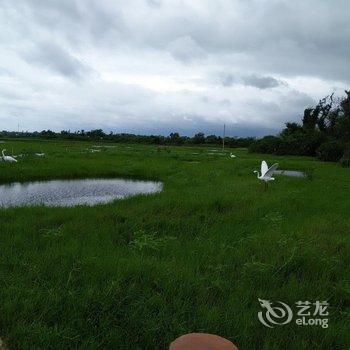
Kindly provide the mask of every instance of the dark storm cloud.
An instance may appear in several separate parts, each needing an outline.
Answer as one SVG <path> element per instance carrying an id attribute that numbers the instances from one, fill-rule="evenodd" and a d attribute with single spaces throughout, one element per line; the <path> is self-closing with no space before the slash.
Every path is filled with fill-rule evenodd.
<path id="1" fill-rule="evenodd" d="M 114 40 L 121 40 L 120 33 L 125 36 L 127 35 L 120 8 L 117 6 L 110 5 L 104 1 L 86 0 L 82 1 L 76 0 L 18 0 L 17 5 L 8 6 L 8 9 L 15 10 L 32 22 L 31 27 L 40 26 L 52 37 L 64 37 L 67 42 L 75 46 L 81 46 L 91 41 L 96 45 L 115 45 Z M 33 34 L 39 29 L 34 29 Z"/>
<path id="2" fill-rule="evenodd" d="M 182 12 L 175 6 L 172 12 L 169 7 L 162 6 L 163 16 L 151 13 L 147 20 L 141 20 L 139 26 L 133 27 L 133 37 L 139 46 L 145 43 L 157 48 L 164 46 L 180 37 L 191 36 L 192 40 L 207 53 L 214 55 L 219 59 L 224 56 L 242 54 L 246 55 L 251 69 L 262 69 L 278 73 L 291 75 L 300 74 L 309 74 L 330 79 L 337 79 L 349 82 L 350 74 L 346 63 L 350 54 L 350 27 L 348 19 L 350 4 L 346 0 L 327 1 L 323 0 L 297 1 L 276 0 L 270 1 L 252 0 L 250 1 L 230 1 L 204 2 L 207 9 L 199 14 L 196 6 L 191 6 L 189 2 L 184 2 Z M 157 20 L 157 25 L 154 25 L 153 19 Z"/>
<path id="3" fill-rule="evenodd" d="M 302 110 L 333 90 L 340 91 L 350 84 L 349 58 L 350 54 L 350 24 L 349 20 L 350 2 L 343 0 L 294 0 L 203 0 L 199 1 L 179 0 L 26 0 L 10 1 L 0 0 L 0 89 L 3 93 L 0 99 L 0 115 L 9 115 L 7 128 L 12 119 L 15 128 L 18 122 L 31 128 L 59 128 L 102 125 L 109 129 L 118 128 L 142 133 L 153 125 L 159 125 L 160 131 L 179 128 L 188 133 L 203 127 L 207 133 L 223 123 L 235 126 L 236 130 L 253 134 L 262 131 L 277 130 L 288 120 L 299 120 Z"/>
<path id="4" fill-rule="evenodd" d="M 40 68 L 48 68 L 57 73 L 66 77 L 71 78 L 81 78 L 90 71 L 83 63 L 66 51 L 60 46 L 56 44 L 46 42 L 38 45 L 31 50 L 22 53 L 22 56 L 28 64 L 36 65 Z"/>

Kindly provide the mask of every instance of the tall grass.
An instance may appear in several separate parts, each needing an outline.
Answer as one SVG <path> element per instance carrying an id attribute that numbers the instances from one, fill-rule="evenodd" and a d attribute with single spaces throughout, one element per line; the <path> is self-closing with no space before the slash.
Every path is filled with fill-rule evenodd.
<path id="1" fill-rule="evenodd" d="M 8 141 L 4 146 L 15 153 L 33 153 L 41 150 L 47 154 L 46 158 L 25 157 L 16 164 L 0 163 L 0 182 L 56 178 L 109 177 L 126 177 L 164 181 L 164 192 L 149 196 L 140 196 L 93 207 L 81 206 L 70 208 L 35 207 L 0 209 L 0 337 L 5 340 L 10 349 L 70 349 L 165 349 L 174 338 L 187 332 L 210 332 L 226 337 L 243 349 L 347 349 L 350 343 L 349 331 L 350 283 L 349 279 L 350 187 L 350 170 L 304 157 L 264 157 L 269 162 L 278 161 L 282 169 L 306 170 L 313 175 L 308 179 L 278 176 L 266 193 L 252 172 L 260 166 L 261 155 L 248 154 L 244 149 L 234 150 L 237 158 L 213 154 L 206 148 L 168 147 L 160 150 L 153 146 L 121 145 L 94 153 L 86 152 L 95 144 L 78 142 Z M 257 298 L 282 301 L 291 305 L 300 300 L 328 300 L 330 304 L 329 329 L 291 324 L 269 329 L 258 322 L 257 313 L 261 310 Z"/>

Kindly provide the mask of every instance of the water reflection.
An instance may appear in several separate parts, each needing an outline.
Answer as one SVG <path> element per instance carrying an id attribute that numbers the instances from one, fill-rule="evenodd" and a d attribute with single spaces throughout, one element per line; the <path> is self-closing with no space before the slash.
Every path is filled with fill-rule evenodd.
<path id="1" fill-rule="evenodd" d="M 274 174 L 285 175 L 283 176 L 300 177 L 306 177 L 306 174 L 304 172 L 291 170 L 278 170 L 274 171 Z"/>
<path id="2" fill-rule="evenodd" d="M 0 185 L 0 207 L 7 207 L 33 205 L 62 206 L 91 205 L 110 202 L 116 199 L 119 199 L 139 194 L 148 194 L 158 192 L 162 190 L 162 184 L 159 182 L 118 179 L 81 179 L 77 180 L 61 180 L 41 181 L 22 183 L 17 182 L 15 183 Z"/>

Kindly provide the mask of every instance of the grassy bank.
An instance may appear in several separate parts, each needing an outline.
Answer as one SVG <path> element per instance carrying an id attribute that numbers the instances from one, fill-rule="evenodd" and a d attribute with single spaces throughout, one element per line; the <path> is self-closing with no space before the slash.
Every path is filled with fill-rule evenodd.
<path id="1" fill-rule="evenodd" d="M 215 333 L 230 339 L 242 349 L 347 349 L 350 343 L 348 330 L 350 298 L 349 266 L 350 262 L 349 236 L 350 230 L 350 170 L 304 157 L 283 157 L 248 154 L 245 149 L 235 150 L 236 159 L 212 152 L 210 148 L 116 145 L 92 154 L 85 150 L 95 144 L 79 142 L 8 141 L 0 145 L 16 154 L 43 151 L 48 155 L 44 158 L 26 156 L 16 164 L 0 162 L 0 183 L 54 178 L 123 177 L 164 181 L 164 192 L 155 195 L 135 197 L 105 205 L 91 207 L 59 208 L 36 207 L 0 209 L 0 322 L 1 336 L 11 349 L 65 349 L 69 348 L 148 349 L 165 349 L 175 337 L 188 332 L 204 332 Z M 329 328 L 290 324 L 269 329 L 258 322 L 257 312 L 261 311 L 258 298 L 285 302 L 292 306 L 298 301 L 328 300 L 330 305 Z M 278 176 L 266 192 L 253 173 L 263 158 L 270 164 L 277 161 L 282 169 L 304 170 L 310 175 L 307 179 Z"/>

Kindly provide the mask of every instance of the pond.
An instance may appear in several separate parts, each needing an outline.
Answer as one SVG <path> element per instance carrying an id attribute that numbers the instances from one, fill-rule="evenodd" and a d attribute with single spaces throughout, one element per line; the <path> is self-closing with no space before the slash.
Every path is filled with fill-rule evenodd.
<path id="1" fill-rule="evenodd" d="M 304 172 L 292 170 L 276 170 L 275 169 L 274 174 L 285 175 L 283 176 L 300 177 L 306 177 L 306 174 Z"/>
<path id="2" fill-rule="evenodd" d="M 10 207 L 34 205 L 60 206 L 92 205 L 111 202 L 114 200 L 136 195 L 141 194 L 150 194 L 162 191 L 162 183 L 158 182 L 120 179 L 76 179 L 74 180 L 60 180 L 40 181 L 21 183 L 17 182 L 13 183 L 0 185 L 0 207 Z"/>

